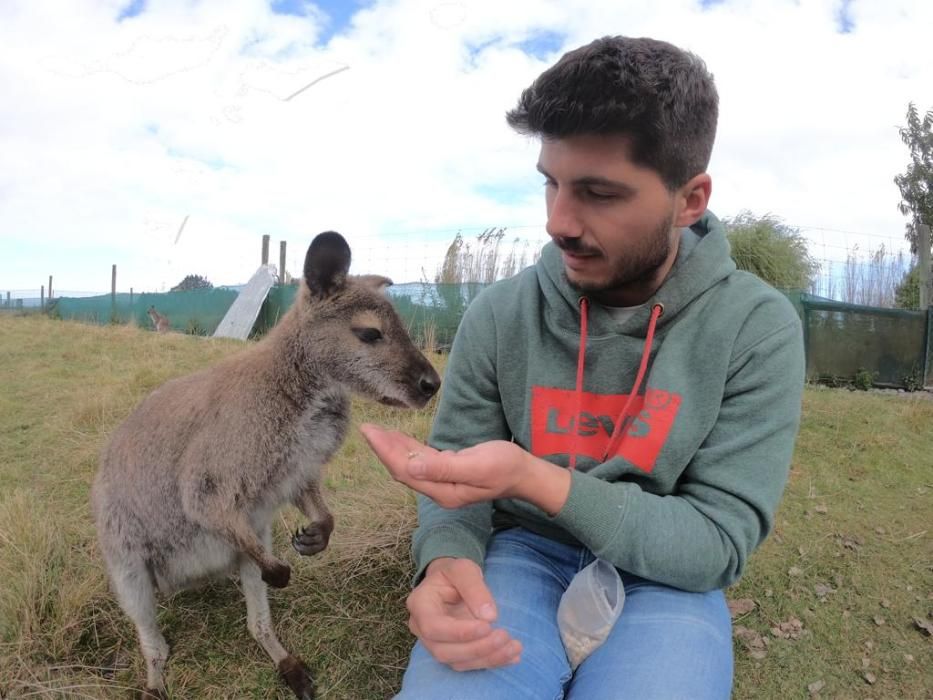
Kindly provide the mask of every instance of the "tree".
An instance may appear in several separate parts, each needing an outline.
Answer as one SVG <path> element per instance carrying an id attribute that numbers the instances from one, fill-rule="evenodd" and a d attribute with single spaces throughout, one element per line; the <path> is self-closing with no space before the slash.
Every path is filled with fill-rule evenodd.
<path id="1" fill-rule="evenodd" d="M 795 228 L 787 225 L 779 218 L 769 213 L 758 217 L 748 210 L 744 210 L 734 218 L 724 220 L 733 258 L 739 268 L 753 273 L 774 287 L 789 289 L 808 289 L 820 266 L 809 254 L 806 238 Z"/>
<path id="2" fill-rule="evenodd" d="M 909 147 L 911 160 L 904 173 L 896 176 L 894 180 L 900 191 L 902 199 L 898 206 L 899 212 L 911 218 L 906 227 L 905 238 L 910 241 L 912 254 L 918 253 L 919 225 L 924 223 L 933 226 L 933 110 L 928 111 L 921 119 L 916 107 L 911 101 L 907 111 L 907 126 L 898 128 L 901 139 Z"/>
<path id="3" fill-rule="evenodd" d="M 205 277 L 198 275 L 187 275 L 180 283 L 173 287 L 172 287 L 170 291 L 185 291 L 197 289 L 210 289 L 214 287 Z"/>
<path id="4" fill-rule="evenodd" d="M 909 271 L 905 273 L 901 281 L 897 286 L 895 292 L 895 305 L 900 308 L 909 309 L 919 309 L 920 305 L 920 284 L 919 265 L 914 265 Z"/>

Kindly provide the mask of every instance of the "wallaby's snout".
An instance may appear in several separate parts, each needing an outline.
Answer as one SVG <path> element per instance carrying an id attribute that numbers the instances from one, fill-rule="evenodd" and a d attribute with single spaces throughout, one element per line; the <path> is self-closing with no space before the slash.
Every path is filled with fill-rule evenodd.
<path id="1" fill-rule="evenodd" d="M 411 408 L 421 408 L 427 404 L 440 388 L 441 379 L 429 361 L 418 352 L 420 362 L 413 367 L 413 371 L 407 376 L 411 377 L 403 382 L 400 388 L 405 398 L 400 400 L 388 395 L 382 397 L 378 400 L 383 404 Z"/>
<path id="2" fill-rule="evenodd" d="M 422 375 L 419 381 L 419 387 L 425 399 L 425 403 L 436 394 L 440 386 L 440 377 L 431 365 L 429 365 L 426 372 Z"/>

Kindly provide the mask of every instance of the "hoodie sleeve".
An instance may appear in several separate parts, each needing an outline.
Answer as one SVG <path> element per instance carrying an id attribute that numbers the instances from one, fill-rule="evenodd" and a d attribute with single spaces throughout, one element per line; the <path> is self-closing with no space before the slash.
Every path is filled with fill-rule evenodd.
<path id="1" fill-rule="evenodd" d="M 482 293 L 468 308 L 459 326 L 447 363 L 440 402 L 428 442 L 433 447 L 440 450 L 457 450 L 486 441 L 500 439 L 509 440 L 512 436 L 504 416 L 496 375 L 496 340 L 492 309 L 486 301 L 489 295 Z M 428 497 L 418 495 L 418 526 L 413 535 L 413 553 L 416 568 L 414 582 L 420 581 L 425 568 L 434 559 L 441 557 L 467 557 L 482 566 L 487 542 L 492 530 L 492 504 L 487 502 L 457 509 L 444 509 Z"/>
<path id="2" fill-rule="evenodd" d="M 739 578 L 750 554 L 767 536 L 786 483 L 799 424 L 805 370 L 801 326 L 790 305 L 780 305 L 767 330 L 760 329 L 750 340 L 740 335 L 731 360 L 718 420 L 680 479 L 676 493 L 663 496 L 648 493 L 632 482 L 607 483 L 598 478 L 575 471 L 566 506 L 550 521 L 568 531 L 600 557 L 633 574 L 690 591 L 706 591 L 729 586 Z"/>

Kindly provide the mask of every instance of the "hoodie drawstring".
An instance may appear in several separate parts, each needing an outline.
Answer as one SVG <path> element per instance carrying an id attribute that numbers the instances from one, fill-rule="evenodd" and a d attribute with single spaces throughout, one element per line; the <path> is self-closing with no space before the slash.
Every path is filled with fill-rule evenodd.
<path id="1" fill-rule="evenodd" d="M 623 429 L 635 415 L 629 413 L 643 381 L 651 351 L 657 322 L 664 310 L 663 304 L 655 303 L 653 306 L 646 336 L 645 345 L 635 383 L 619 416 L 601 460 L 605 461 L 617 448 L 623 437 Z M 580 343 L 578 357 L 575 392 L 575 420 L 579 423 L 582 404 L 583 382 L 588 321 L 588 300 L 583 296 L 580 300 L 581 319 L 580 324 Z M 569 469 L 574 470 L 576 466 L 579 430 L 575 429 L 569 464 Z"/>
<path id="2" fill-rule="evenodd" d="M 580 327 L 580 343 L 578 351 L 578 357 L 575 388 L 574 420 L 578 423 L 582 407 L 583 382 L 588 326 L 588 300 L 582 296 L 579 301 L 581 314 Z M 576 467 L 576 460 L 578 449 L 579 428 L 578 424 L 573 432 L 572 449 L 568 468 L 573 471 Z"/>

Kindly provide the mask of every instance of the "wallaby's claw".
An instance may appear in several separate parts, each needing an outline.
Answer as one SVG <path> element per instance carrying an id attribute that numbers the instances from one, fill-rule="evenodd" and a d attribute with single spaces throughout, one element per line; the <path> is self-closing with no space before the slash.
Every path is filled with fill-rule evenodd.
<path id="1" fill-rule="evenodd" d="M 287 564 L 279 562 L 270 568 L 265 568 L 261 570 L 261 576 L 263 581 L 275 588 L 283 588 L 287 586 L 289 582 L 291 570 Z"/>
<path id="2" fill-rule="evenodd" d="M 315 696 L 315 687 L 313 677 L 310 671 L 304 663 L 298 658 L 293 655 L 289 655 L 278 664 L 278 670 L 283 679 L 300 700 L 314 700 Z"/>
<path id="3" fill-rule="evenodd" d="M 304 556 L 310 556 L 318 553 L 322 551 L 327 547 L 330 533 L 325 530 L 320 523 L 313 523 L 305 527 L 296 530 L 292 539 L 292 544 L 295 550 L 300 554 Z"/>

